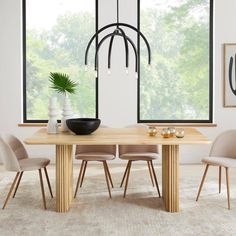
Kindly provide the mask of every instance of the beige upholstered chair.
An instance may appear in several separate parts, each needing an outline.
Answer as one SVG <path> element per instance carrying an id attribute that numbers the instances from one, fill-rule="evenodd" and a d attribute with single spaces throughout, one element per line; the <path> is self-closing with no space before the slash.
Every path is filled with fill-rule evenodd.
<path id="1" fill-rule="evenodd" d="M 146 161 L 148 166 L 149 172 L 153 187 L 156 185 L 159 197 L 161 197 L 157 179 L 154 168 L 153 164 L 153 160 L 157 159 L 158 157 L 158 146 L 156 145 L 119 145 L 119 158 L 124 160 L 128 160 L 128 161 L 122 180 L 120 187 L 122 187 L 123 184 L 126 177 L 126 179 L 124 193 L 123 197 L 125 198 L 127 189 L 130 172 L 131 166 L 133 161 Z M 127 126 L 127 128 L 142 127 L 139 125 L 130 125 L 132 126 Z"/>
<path id="2" fill-rule="evenodd" d="M 219 168 L 219 194 L 221 191 L 221 171 L 222 167 L 224 167 L 226 171 L 226 179 L 227 191 L 228 205 L 228 209 L 230 209 L 230 197 L 229 180 L 228 169 L 231 167 L 236 167 L 236 130 L 229 130 L 220 134 L 215 140 L 212 145 L 209 156 L 202 159 L 202 162 L 207 165 L 206 166 L 202 179 L 197 196 L 196 201 L 198 201 L 203 184 L 208 170 L 209 166 L 218 166 Z"/>
<path id="3" fill-rule="evenodd" d="M 42 194 L 43 202 L 44 209 L 46 209 L 46 205 L 44 189 L 41 169 L 44 169 L 47 181 L 51 196 L 53 199 L 53 196 L 47 171 L 46 166 L 50 163 L 50 159 L 40 158 L 29 158 L 26 150 L 20 140 L 14 136 L 9 134 L 0 135 L 0 156 L 5 166 L 5 169 L 9 171 L 17 172 L 6 199 L 2 209 L 4 209 L 9 199 L 14 188 L 15 188 L 13 196 L 14 199 L 18 188 L 24 171 L 38 170 L 39 172 L 40 181 Z"/>
<path id="4" fill-rule="evenodd" d="M 82 162 L 77 182 L 74 198 L 76 198 L 77 193 L 79 185 L 81 187 L 82 187 L 83 181 L 85 174 L 87 166 L 88 161 L 99 161 L 103 163 L 103 164 L 105 175 L 107 186 L 110 198 L 111 198 L 111 194 L 109 182 L 109 180 L 112 187 L 113 188 L 114 187 L 112 181 L 112 180 L 107 163 L 108 160 L 112 160 L 115 158 L 116 154 L 116 145 L 77 145 L 76 148 L 75 154 L 75 158 L 78 160 L 82 160 Z"/>

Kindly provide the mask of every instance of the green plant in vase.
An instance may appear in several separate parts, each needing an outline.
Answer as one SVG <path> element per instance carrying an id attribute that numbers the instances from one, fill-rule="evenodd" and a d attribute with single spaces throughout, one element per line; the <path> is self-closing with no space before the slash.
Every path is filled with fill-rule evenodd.
<path id="1" fill-rule="evenodd" d="M 57 92 L 58 93 L 60 93 L 64 95 L 63 109 L 62 113 L 61 126 L 61 131 L 68 131 L 68 128 L 66 124 L 66 120 L 70 118 L 72 118 L 73 114 L 69 98 L 68 99 L 68 94 L 73 94 L 76 92 L 76 88 L 78 84 L 70 79 L 68 75 L 64 73 L 54 72 L 50 72 L 49 80 L 51 84 L 51 88 Z"/>
<path id="2" fill-rule="evenodd" d="M 56 92 L 61 93 L 66 95 L 67 93 L 72 94 L 73 94 L 76 92 L 76 88 L 78 84 L 70 79 L 69 80 L 69 75 L 63 73 L 55 72 L 50 72 L 49 81 L 51 82 L 51 86 L 50 88 L 54 89 Z"/>

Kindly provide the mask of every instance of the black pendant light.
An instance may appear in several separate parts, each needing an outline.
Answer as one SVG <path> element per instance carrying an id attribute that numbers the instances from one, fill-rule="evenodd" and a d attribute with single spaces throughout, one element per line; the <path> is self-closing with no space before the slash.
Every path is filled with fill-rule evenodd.
<path id="1" fill-rule="evenodd" d="M 133 49 L 135 56 L 135 70 L 136 78 L 138 78 L 138 56 L 137 49 L 134 43 L 126 34 L 123 28 L 129 28 L 137 32 L 138 36 L 142 36 L 141 37 L 144 41 L 146 45 L 148 53 L 148 63 L 150 66 L 151 62 L 151 53 L 150 46 L 145 36 L 138 29 L 131 25 L 124 23 L 120 23 L 119 20 L 119 0 L 117 0 L 117 22 L 105 26 L 98 30 L 92 37 L 88 43 L 85 54 L 85 66 L 87 66 L 87 61 L 89 49 L 93 41 L 102 32 L 107 29 L 111 27 L 116 27 L 114 31 L 113 32 L 108 34 L 101 39 L 96 48 L 95 57 L 95 65 L 94 63 L 96 74 L 96 78 L 97 76 L 98 62 L 98 53 L 101 46 L 106 40 L 110 38 L 108 53 L 108 72 L 110 72 L 111 64 L 111 58 L 112 48 L 115 35 L 116 36 L 122 37 L 124 41 L 125 51 L 126 72 L 128 73 L 129 63 L 129 45 L 131 45 Z"/>

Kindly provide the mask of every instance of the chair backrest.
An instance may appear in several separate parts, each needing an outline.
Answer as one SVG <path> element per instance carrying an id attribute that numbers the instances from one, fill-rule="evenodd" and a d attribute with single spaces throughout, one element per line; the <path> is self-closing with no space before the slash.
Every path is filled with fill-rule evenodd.
<path id="1" fill-rule="evenodd" d="M 76 145 L 75 155 L 85 153 L 102 153 L 106 153 L 114 155 L 116 155 L 116 145 Z M 100 128 L 108 128 L 108 126 L 104 125 L 100 125 Z"/>
<path id="2" fill-rule="evenodd" d="M 232 158 L 236 159 L 236 130 L 229 130 L 220 134 L 214 141 L 211 148 L 210 152 L 210 156 L 216 156 Z"/>
<path id="3" fill-rule="evenodd" d="M 119 145 L 119 155 L 121 155 L 127 153 L 144 153 L 148 152 L 155 153 L 159 153 L 158 146 L 159 145 Z M 127 128 L 144 128 L 146 127 L 142 124 L 134 124 L 136 125 L 131 125 L 125 127 Z"/>
<path id="4" fill-rule="evenodd" d="M 24 146 L 20 140 L 16 137 L 14 135 L 8 134 L 4 134 L 3 137 L 4 141 L 8 144 L 16 156 L 18 160 L 20 160 L 28 158 L 28 154 Z"/>
<path id="5" fill-rule="evenodd" d="M 85 153 L 106 153 L 114 155 L 116 155 L 116 145 L 77 145 L 76 148 L 75 155 Z"/>
<path id="6" fill-rule="evenodd" d="M 155 153 L 159 153 L 158 148 L 158 146 L 156 145 L 119 145 L 119 155 L 122 155 L 126 153 L 148 153 L 146 152 Z"/>
<path id="7" fill-rule="evenodd" d="M 4 164 L 6 170 L 11 171 L 16 171 L 16 172 L 20 171 L 20 168 L 18 160 L 16 155 L 9 144 L 7 142 L 5 139 L 5 135 L 0 135 L 0 156 Z"/>

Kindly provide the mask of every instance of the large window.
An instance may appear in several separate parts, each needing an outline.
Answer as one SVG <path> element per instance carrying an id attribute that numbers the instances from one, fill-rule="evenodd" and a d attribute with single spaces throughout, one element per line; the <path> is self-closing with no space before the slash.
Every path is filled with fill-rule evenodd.
<path id="1" fill-rule="evenodd" d="M 70 97 L 75 115 L 81 117 L 96 117 L 96 82 L 92 68 L 85 73 L 84 66 L 84 55 L 86 46 L 89 40 L 96 30 L 96 20 L 95 8 L 96 1 L 90 0 L 42 0 L 38 1 L 32 0 L 23 0 L 23 28 L 24 60 L 24 122 L 40 122 L 48 120 L 48 100 L 51 95 L 58 96 L 59 108 L 61 108 L 62 99 L 61 95 L 54 94 L 50 87 L 48 78 L 50 72 L 60 72 L 68 74 L 72 80 L 79 82 L 76 95 L 70 95 Z M 91 55 L 95 55 L 93 49 L 91 48 Z M 92 61 L 88 64 L 93 65 Z M 60 119 L 60 113 L 57 118 Z M 93 60 L 92 56 L 90 59 Z"/>
<path id="2" fill-rule="evenodd" d="M 139 17 L 140 29 L 148 39 L 152 50 L 152 62 L 151 71 L 147 67 L 147 55 L 145 45 L 140 41 L 140 77 L 138 91 L 138 122 L 161 122 L 166 123 L 170 122 L 183 123 L 208 123 L 212 122 L 212 32 L 212 17 L 213 0 L 140 0 L 139 11 Z"/>

